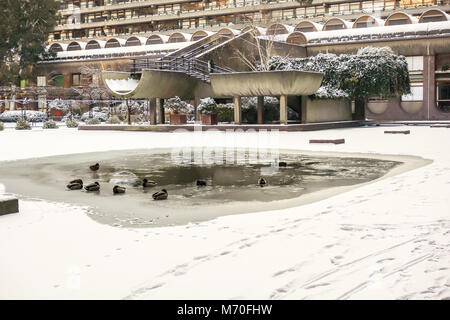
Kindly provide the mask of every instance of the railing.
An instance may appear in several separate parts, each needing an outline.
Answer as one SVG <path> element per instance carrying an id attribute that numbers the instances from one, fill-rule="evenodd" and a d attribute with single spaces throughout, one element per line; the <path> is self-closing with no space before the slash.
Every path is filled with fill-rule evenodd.
<path id="1" fill-rule="evenodd" d="M 216 66 L 211 66 L 208 62 L 193 58 L 189 59 L 178 57 L 173 58 L 163 58 L 159 60 L 141 59 L 134 59 L 131 69 L 132 74 L 142 72 L 142 70 L 161 70 L 180 71 L 185 73 L 190 76 L 206 82 L 210 82 L 210 73 L 227 73 L 234 72 L 230 69 Z"/>

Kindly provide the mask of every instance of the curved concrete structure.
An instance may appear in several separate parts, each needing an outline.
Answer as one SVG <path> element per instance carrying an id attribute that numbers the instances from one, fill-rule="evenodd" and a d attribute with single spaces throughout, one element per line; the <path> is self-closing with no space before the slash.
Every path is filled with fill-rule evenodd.
<path id="1" fill-rule="evenodd" d="M 195 89 L 199 81 L 192 78 L 182 72 L 175 71 L 155 70 L 143 70 L 140 80 L 135 80 L 131 78 L 131 74 L 127 72 L 102 71 L 102 77 L 106 88 L 115 96 L 122 98 L 134 98 L 138 99 L 157 98 L 170 98 L 177 96 L 183 99 L 193 99 Z M 115 81 L 116 80 L 121 80 L 121 82 Z"/>
<path id="2" fill-rule="evenodd" d="M 219 96 L 269 96 L 292 95 L 310 95 L 315 93 L 320 86 L 323 78 L 323 74 L 315 72 L 291 71 L 269 71 L 265 72 L 247 72 L 210 74 L 213 93 Z"/>

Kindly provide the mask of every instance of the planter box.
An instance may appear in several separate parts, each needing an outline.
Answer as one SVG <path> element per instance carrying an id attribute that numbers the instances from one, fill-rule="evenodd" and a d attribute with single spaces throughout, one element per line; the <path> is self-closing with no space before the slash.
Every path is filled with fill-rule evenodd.
<path id="1" fill-rule="evenodd" d="M 187 122 L 187 115 L 183 114 L 171 114 L 170 117 L 170 124 L 175 125 L 186 124 Z"/>
<path id="2" fill-rule="evenodd" d="M 201 117 L 201 121 L 203 125 L 217 125 L 218 121 L 217 118 L 218 120 L 217 114 L 202 114 Z"/>

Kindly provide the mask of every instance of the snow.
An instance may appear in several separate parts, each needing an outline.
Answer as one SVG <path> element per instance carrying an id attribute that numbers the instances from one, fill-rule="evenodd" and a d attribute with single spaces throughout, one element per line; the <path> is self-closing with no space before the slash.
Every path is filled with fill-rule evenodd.
<path id="1" fill-rule="evenodd" d="M 109 89 L 118 95 L 126 95 L 135 90 L 139 83 L 139 80 L 129 78 L 127 79 L 106 79 L 104 80 Z"/>
<path id="2" fill-rule="evenodd" d="M 355 152 L 418 156 L 433 160 L 429 165 L 386 178 L 320 201 L 294 208 L 222 217 L 211 221 L 174 227 L 142 229 L 115 228 L 97 223 L 90 219 L 85 208 L 33 199 L 20 199 L 20 213 L 0 217 L 0 299 L 30 298 L 35 299 L 153 299 L 157 298 L 212 299 L 267 299 L 380 299 L 441 299 L 450 297 L 450 219 L 448 190 L 450 186 L 450 152 L 444 148 L 450 138 L 450 129 L 421 126 L 396 126 L 395 129 L 410 129 L 411 135 L 385 135 L 386 126 L 302 132 L 280 132 L 280 149 L 291 149 L 336 152 Z M 84 152 L 198 145 L 195 133 L 173 133 L 82 131 L 73 129 L 17 131 L 8 128 L 0 133 L 2 144 L 1 161 Z M 309 145 L 309 139 L 324 139 L 345 138 L 347 143 L 340 145 Z M 202 144 L 209 146 L 226 145 L 214 133 L 204 134 Z M 250 135 L 236 132 L 233 136 L 236 146 L 251 146 Z"/>

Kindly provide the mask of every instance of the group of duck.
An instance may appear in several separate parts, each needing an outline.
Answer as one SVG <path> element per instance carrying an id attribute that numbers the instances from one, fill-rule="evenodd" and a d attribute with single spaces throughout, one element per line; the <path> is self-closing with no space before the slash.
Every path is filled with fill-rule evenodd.
<path id="1" fill-rule="evenodd" d="M 83 189 L 83 183 L 82 179 L 76 179 L 69 182 L 66 189 L 73 190 L 78 190 Z M 152 194 L 152 198 L 155 200 L 166 200 L 168 197 L 168 192 L 166 189 L 162 189 L 162 190 Z M 95 182 L 84 186 L 84 189 L 88 192 L 96 192 L 100 191 L 100 186 L 99 182 Z M 147 188 L 155 186 L 157 183 L 154 181 L 144 178 L 142 181 L 142 187 Z M 113 194 L 124 194 L 126 191 L 126 187 L 115 185 L 113 188 Z M 267 185 L 267 181 L 261 176 L 258 180 L 258 186 L 263 187 Z M 94 164 L 89 167 L 91 171 L 95 172 L 99 170 L 100 166 L 99 163 Z M 197 180 L 196 183 L 197 186 L 207 186 L 207 182 L 204 180 Z M 279 162 L 279 167 L 285 167 L 287 166 L 286 162 Z"/>
<path id="2" fill-rule="evenodd" d="M 84 186 L 82 179 L 77 179 L 70 181 L 68 185 L 67 184 L 67 189 L 72 190 L 79 190 L 84 188 L 87 192 L 96 192 L 100 191 L 100 182 L 95 182 Z M 166 189 L 162 189 L 162 190 L 152 194 L 153 200 L 166 200 L 168 197 L 168 193 Z M 147 188 L 155 186 L 157 183 L 154 181 L 146 179 L 143 179 L 141 184 L 143 188 Z M 126 187 L 117 185 L 113 186 L 113 194 L 124 194 L 126 191 Z M 91 171 L 95 172 L 99 170 L 100 166 L 99 163 L 94 164 L 89 167 Z"/>

